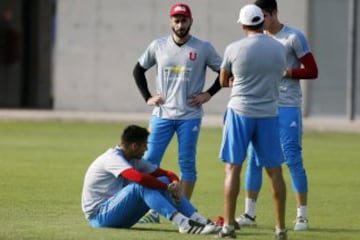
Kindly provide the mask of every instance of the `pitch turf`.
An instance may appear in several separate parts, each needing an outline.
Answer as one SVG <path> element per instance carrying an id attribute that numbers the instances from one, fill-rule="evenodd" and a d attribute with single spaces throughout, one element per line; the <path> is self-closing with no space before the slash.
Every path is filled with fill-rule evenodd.
<path id="1" fill-rule="evenodd" d="M 129 240 L 138 239 L 156 240 L 161 239 L 208 239 L 213 237 L 205 236 L 191 236 L 178 234 L 175 227 L 163 218 L 161 224 L 145 225 L 135 225 L 131 230 L 105 229 L 92 229 L 87 225 L 80 208 L 80 199 L 83 176 L 88 166 L 98 154 L 117 143 L 123 124 L 101 124 L 46 122 L 39 123 L 31 122 L 0 122 L 0 239 L 32 239 L 36 240 L 69 239 L 125 239 Z M 359 172 L 360 166 L 360 135 L 352 134 L 306 132 L 304 136 L 304 151 L 305 163 L 309 177 L 310 188 L 309 201 L 310 231 L 304 232 L 289 231 L 289 239 L 294 240 L 311 239 L 342 240 L 359 239 L 360 229 L 360 216 L 359 212 L 360 190 Z M 198 156 L 199 180 L 192 200 L 201 212 L 213 219 L 222 214 L 223 165 L 217 158 L 221 136 L 221 128 L 203 128 L 199 141 Z M 238 232 L 238 239 L 250 240 L 271 239 L 274 224 L 272 207 L 267 177 L 265 178 L 263 190 L 258 205 L 258 228 L 244 228 Z M 291 192 L 288 171 L 285 170 L 288 190 L 287 213 L 286 217 L 288 229 L 292 229 L 292 221 L 295 216 L 295 205 Z M 163 161 L 163 167 L 174 169 L 177 173 L 176 154 L 177 147 L 175 139 L 171 144 Z M 237 214 L 241 214 L 243 210 L 243 189 L 241 189 L 238 205 Z"/>

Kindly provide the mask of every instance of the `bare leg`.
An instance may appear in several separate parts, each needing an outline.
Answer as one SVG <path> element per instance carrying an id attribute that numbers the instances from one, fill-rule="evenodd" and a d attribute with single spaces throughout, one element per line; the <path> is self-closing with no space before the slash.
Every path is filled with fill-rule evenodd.
<path id="1" fill-rule="evenodd" d="M 307 204 L 307 192 L 302 192 L 304 193 L 295 193 L 295 198 L 297 205 L 297 207 L 302 206 L 306 206 Z"/>
<path id="2" fill-rule="evenodd" d="M 225 170 L 224 194 L 224 211 L 225 209 L 224 218 L 224 225 L 234 225 L 235 223 L 235 219 L 236 205 L 237 199 L 240 189 L 240 183 L 241 165 L 237 165 L 226 163 Z"/>
<path id="3" fill-rule="evenodd" d="M 256 201 L 258 197 L 259 192 L 251 191 L 246 191 L 245 195 L 247 199 L 248 198 L 252 199 Z"/>
<path id="4" fill-rule="evenodd" d="M 181 184 L 182 190 L 186 198 L 190 200 L 195 186 L 195 182 L 190 182 L 182 180 L 181 179 Z"/>
<path id="5" fill-rule="evenodd" d="M 267 173 L 271 180 L 272 191 L 272 195 L 275 213 L 276 225 L 279 229 L 285 229 L 285 216 L 286 194 L 286 188 L 284 178 L 283 178 L 281 166 L 280 167 L 270 168 L 266 168 Z"/>

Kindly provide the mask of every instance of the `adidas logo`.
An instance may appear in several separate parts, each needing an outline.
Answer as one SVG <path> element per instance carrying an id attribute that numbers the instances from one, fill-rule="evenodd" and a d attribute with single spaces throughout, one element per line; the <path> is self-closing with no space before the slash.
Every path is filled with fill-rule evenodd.
<path id="1" fill-rule="evenodd" d="M 294 127 L 293 128 L 297 127 L 297 125 L 296 121 L 292 121 L 294 122 L 291 122 L 290 127 Z"/>
<path id="2" fill-rule="evenodd" d="M 198 126 L 194 126 L 192 130 L 194 132 L 195 132 L 199 131 L 199 127 Z"/>

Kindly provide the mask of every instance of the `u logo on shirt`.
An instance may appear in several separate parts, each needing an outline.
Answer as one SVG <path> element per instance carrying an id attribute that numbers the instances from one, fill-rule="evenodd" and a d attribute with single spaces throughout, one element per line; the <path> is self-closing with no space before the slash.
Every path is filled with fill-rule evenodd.
<path id="1" fill-rule="evenodd" d="M 195 52 L 190 52 L 189 54 L 189 58 L 191 61 L 195 61 L 197 58 L 197 53 Z"/>

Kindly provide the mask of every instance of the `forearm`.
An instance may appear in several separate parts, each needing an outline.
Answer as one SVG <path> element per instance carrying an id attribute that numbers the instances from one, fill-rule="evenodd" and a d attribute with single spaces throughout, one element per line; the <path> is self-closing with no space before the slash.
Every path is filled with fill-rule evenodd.
<path id="1" fill-rule="evenodd" d="M 126 170 L 121 173 L 121 176 L 133 182 L 135 182 L 146 187 L 153 189 L 167 190 L 168 189 L 168 185 L 165 183 L 157 179 L 156 177 L 149 174 L 142 173 L 136 170 L 131 168 Z"/>
<path id="2" fill-rule="evenodd" d="M 303 68 L 290 69 L 286 70 L 286 74 L 284 74 L 284 77 L 296 79 L 316 79 L 318 76 L 318 70 L 316 62 L 313 55 L 309 53 L 300 58 L 299 60 L 303 66 Z"/>
<path id="3" fill-rule="evenodd" d="M 179 177 L 174 173 L 168 170 L 162 169 L 163 168 L 159 168 L 157 169 L 152 173 L 150 174 L 153 176 L 157 177 L 164 176 L 168 177 L 171 182 L 178 181 L 180 181 Z"/>
<path id="4" fill-rule="evenodd" d="M 135 80 L 137 86 L 141 94 L 146 102 L 147 102 L 148 99 L 151 98 L 151 94 L 148 88 L 147 80 L 145 75 L 146 69 L 145 69 L 138 63 L 137 63 L 134 68 L 133 71 L 133 76 Z"/>
<path id="5" fill-rule="evenodd" d="M 211 87 L 205 92 L 207 92 L 211 95 L 209 96 L 212 96 L 216 94 L 221 88 L 220 83 L 220 79 L 219 75 L 218 75 Z"/>
<path id="6" fill-rule="evenodd" d="M 220 86 L 223 87 L 230 87 L 230 79 L 232 75 L 231 73 L 224 69 L 221 69 L 220 74 Z"/>

